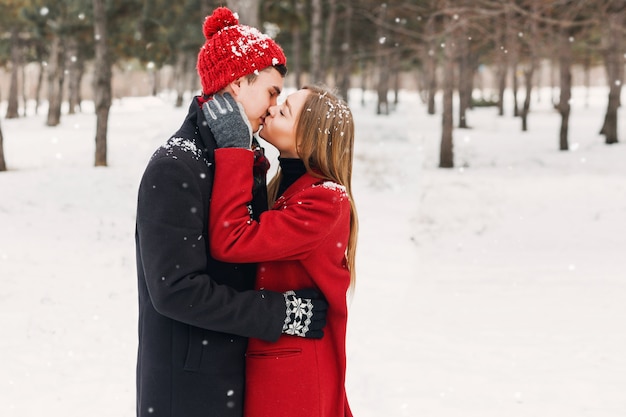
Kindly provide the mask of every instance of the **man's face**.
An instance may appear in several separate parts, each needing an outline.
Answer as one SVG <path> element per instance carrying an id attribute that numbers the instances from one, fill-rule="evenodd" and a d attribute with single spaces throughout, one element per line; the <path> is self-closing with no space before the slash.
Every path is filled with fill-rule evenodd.
<path id="1" fill-rule="evenodd" d="M 256 79 L 253 83 L 249 83 L 245 77 L 241 80 L 240 87 L 235 99 L 242 104 L 252 127 L 253 132 L 258 131 L 264 120 L 270 106 L 276 105 L 278 96 L 282 90 L 283 86 L 283 78 L 279 72 L 273 68 L 259 72 Z"/>

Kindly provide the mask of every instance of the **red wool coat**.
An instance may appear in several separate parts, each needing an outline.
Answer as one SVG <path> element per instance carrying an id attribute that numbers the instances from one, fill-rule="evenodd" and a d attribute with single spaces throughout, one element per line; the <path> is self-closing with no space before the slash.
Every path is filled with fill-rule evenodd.
<path id="1" fill-rule="evenodd" d="M 245 417 L 339 417 L 352 416 L 344 388 L 346 363 L 345 344 L 347 315 L 346 292 L 349 286 L 350 277 L 345 257 L 350 225 L 350 203 L 344 187 L 306 174 L 289 187 L 272 208 L 260 216 L 259 222 L 251 221 L 246 205 L 251 200 L 253 153 L 243 149 L 220 149 L 215 152 L 216 169 L 212 201 L 210 205 L 210 234 L 212 255 L 218 259 L 231 262 L 259 262 L 256 287 L 282 292 L 291 289 L 318 288 L 329 302 L 326 326 L 322 340 L 316 340 L 284 335 L 274 344 L 255 339 L 249 341 L 246 363 Z"/>

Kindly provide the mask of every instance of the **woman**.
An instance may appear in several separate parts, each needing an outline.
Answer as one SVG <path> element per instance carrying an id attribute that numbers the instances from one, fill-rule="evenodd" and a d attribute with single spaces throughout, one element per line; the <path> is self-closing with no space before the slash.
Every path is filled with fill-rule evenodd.
<path id="1" fill-rule="evenodd" d="M 229 135 L 215 135 L 219 148 L 215 154 L 216 168 L 210 216 L 210 235 L 213 254 L 217 259 L 230 262 L 258 262 L 256 288 L 279 291 L 295 288 L 315 288 L 322 292 L 329 304 L 323 338 L 318 340 L 283 335 L 275 344 L 251 338 L 247 349 L 245 409 L 245 417 L 330 417 L 351 416 L 344 385 L 346 365 L 345 345 L 347 314 L 346 292 L 354 280 L 354 266 L 357 231 L 357 217 L 351 191 L 354 127 L 351 111 L 343 102 L 327 91 L 314 87 L 307 87 L 288 96 L 284 103 L 270 108 L 260 135 L 279 150 L 281 168 L 268 187 L 271 209 L 260 215 L 259 222 L 250 217 L 247 205 L 251 199 L 253 154 L 249 149 L 231 149 L 235 147 L 247 148 L 249 133 L 241 122 L 235 130 L 232 119 L 240 118 L 237 104 L 229 96 L 219 97 L 211 105 L 217 118 L 208 118 L 212 131 L 220 131 L 219 124 L 228 126 Z M 295 326 L 307 328 L 306 307 L 300 323 Z M 240 143 L 234 143 L 232 137 L 244 138 Z M 219 106 L 221 99 L 229 100 Z M 223 140 L 219 136 L 232 136 Z"/>

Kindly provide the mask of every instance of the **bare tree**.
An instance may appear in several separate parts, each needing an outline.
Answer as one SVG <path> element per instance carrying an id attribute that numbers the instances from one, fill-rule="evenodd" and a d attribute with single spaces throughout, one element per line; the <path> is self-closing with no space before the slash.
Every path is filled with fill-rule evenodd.
<path id="1" fill-rule="evenodd" d="M 64 42 L 59 33 L 55 31 L 52 34 L 53 37 L 50 46 L 50 51 L 48 63 L 46 67 L 47 72 L 48 92 L 48 100 L 49 104 L 47 122 L 47 126 L 57 126 L 60 122 L 63 93 L 64 75 Z"/>
<path id="2" fill-rule="evenodd" d="M 538 22 L 534 17 L 538 15 L 539 9 L 538 0 L 532 0 L 531 7 L 531 16 L 524 16 L 520 17 L 527 23 L 528 30 L 522 34 L 522 42 L 526 49 L 527 61 L 523 69 L 525 90 L 525 96 L 520 115 L 522 122 L 522 131 L 528 131 L 528 117 L 530 109 L 531 96 L 533 85 L 533 79 L 538 59 L 537 55 L 538 33 Z"/>
<path id="3" fill-rule="evenodd" d="M 508 63 L 511 71 L 513 115 L 518 118 L 519 114 L 518 97 L 519 83 L 518 77 L 519 55 L 519 43 L 518 38 L 520 33 L 517 24 L 520 17 L 511 9 L 507 7 L 505 10 L 506 34 L 506 53 L 508 57 Z"/>
<path id="4" fill-rule="evenodd" d="M 11 41 L 11 80 L 9 90 L 8 103 L 6 115 L 7 119 L 15 118 L 19 117 L 18 95 L 18 75 L 22 59 L 22 52 L 21 50 L 19 29 L 18 25 L 11 28 L 10 37 Z"/>
<path id="5" fill-rule="evenodd" d="M 73 114 L 81 111 L 81 104 L 82 100 L 81 91 L 81 84 L 85 69 L 84 58 L 79 52 L 78 41 L 75 37 L 70 37 L 67 42 L 66 57 L 66 66 L 68 70 L 68 94 L 69 108 L 68 113 Z"/>
<path id="6" fill-rule="evenodd" d="M 348 101 L 348 93 L 350 86 L 350 80 L 352 72 L 352 58 L 349 52 L 350 52 L 352 43 L 352 25 L 353 11 L 352 0 L 344 0 L 345 10 L 345 18 L 343 21 L 343 38 L 341 46 L 341 61 L 339 69 L 338 82 L 338 88 L 340 96 L 344 98 L 344 100 Z"/>
<path id="7" fill-rule="evenodd" d="M 560 92 L 559 103 L 557 108 L 561 116 L 561 123 L 559 139 L 559 149 L 565 151 L 569 149 L 568 139 L 569 119 L 571 108 L 570 101 L 571 97 L 572 77 L 571 71 L 572 59 L 572 48 L 571 44 L 573 40 L 570 29 L 565 27 L 560 27 L 558 35 L 559 52 L 558 56 L 559 60 L 560 82 Z"/>
<path id="8" fill-rule="evenodd" d="M 311 0 L 311 28 L 310 65 L 311 83 L 317 83 L 322 81 L 322 69 L 321 65 L 322 61 L 322 21 L 323 9 L 321 0 Z"/>
<path id="9" fill-rule="evenodd" d="M 7 168 L 4 155 L 3 142 L 3 135 L 1 125 L 0 128 L 0 172 L 8 170 L 7 169 Z"/>
<path id="10" fill-rule="evenodd" d="M 622 57 L 624 52 L 623 34 L 622 29 L 625 23 L 626 9 L 626 4 L 619 1 L 610 1 L 606 17 L 606 23 L 603 27 L 603 42 L 604 46 L 603 51 L 609 89 L 608 104 L 603 126 L 600 133 L 605 135 L 605 144 L 611 144 L 618 143 L 618 109 L 620 105 L 621 88 L 624 74 L 624 66 Z"/>
<path id="11" fill-rule="evenodd" d="M 388 93 L 389 89 L 390 55 L 390 51 L 387 45 L 387 28 L 382 24 L 378 26 L 377 41 L 377 69 L 378 74 L 377 93 L 378 100 L 377 103 L 377 114 L 389 115 Z M 384 22 L 386 20 L 387 12 L 387 4 L 381 4 L 378 18 L 380 22 Z"/>
<path id="12" fill-rule="evenodd" d="M 498 87 L 498 114 L 503 117 L 504 114 L 504 94 L 506 89 L 508 72 L 509 67 L 507 57 L 507 49 L 506 42 L 507 38 L 506 23 L 506 14 L 502 14 L 494 21 L 495 29 L 495 38 L 497 54 L 496 57 L 497 60 L 496 65 L 497 69 L 496 72 Z"/>
<path id="13" fill-rule="evenodd" d="M 321 81 L 325 83 L 327 75 L 327 69 L 331 66 L 333 57 L 332 42 L 333 41 L 337 18 L 337 0 L 327 0 L 328 18 L 325 27 L 323 46 L 321 57 Z"/>
<path id="14" fill-rule="evenodd" d="M 177 95 L 175 103 L 175 107 L 182 107 L 183 103 L 184 96 L 185 86 L 189 84 L 188 81 L 189 68 L 191 63 L 191 61 L 188 54 L 183 51 L 176 51 L 175 54 L 175 66 L 174 64 L 175 79 L 174 77 L 175 88 Z"/>
<path id="15" fill-rule="evenodd" d="M 584 29 L 590 26 L 594 20 L 584 18 L 595 5 L 591 5 L 584 2 L 566 2 L 553 9 L 555 18 L 552 22 L 557 34 L 557 39 L 560 82 L 560 93 L 559 102 L 556 107 L 561 116 L 561 124 L 559 138 L 559 149 L 565 151 L 569 149 L 568 137 L 571 106 L 570 104 L 572 84 L 572 80 L 571 67 L 574 61 L 573 48 L 573 44 L 576 40 L 576 36 L 582 34 Z"/>
<path id="16" fill-rule="evenodd" d="M 453 21 L 449 16 L 444 16 L 444 26 L 446 29 L 446 33 L 450 34 L 444 45 L 443 70 L 443 101 L 442 130 L 439 168 L 454 168 L 453 138 L 453 98 L 455 81 L 454 80 L 455 45 L 451 34 L 454 32 L 453 25 Z"/>
<path id="17" fill-rule="evenodd" d="M 232 11 L 237 13 L 239 17 L 239 21 L 243 24 L 257 28 L 259 28 L 259 0 L 227 0 L 226 4 Z"/>
<path id="18" fill-rule="evenodd" d="M 295 16 L 290 25 L 292 40 L 292 60 L 293 64 L 289 66 L 294 75 L 296 88 L 300 88 L 302 85 L 302 77 L 303 73 L 302 62 L 303 49 L 302 44 L 302 30 L 306 17 L 304 11 L 304 0 L 292 0 L 292 6 L 294 9 Z"/>
<path id="19" fill-rule="evenodd" d="M 105 7 L 106 0 L 93 0 L 94 22 L 95 54 L 94 93 L 94 101 L 97 119 L 96 134 L 95 141 L 96 145 L 95 156 L 95 166 L 107 166 L 107 136 L 109 111 L 112 103 L 112 96 L 111 79 L 112 77 L 110 53 L 108 45 L 108 38 L 107 15 Z"/>
<path id="20" fill-rule="evenodd" d="M 38 62 L 38 74 L 36 87 L 35 94 L 35 114 L 38 114 L 40 103 L 41 105 L 41 93 L 42 89 L 45 70 L 43 60 L 39 59 Z M 37 56 L 40 58 L 43 56 L 43 47 L 39 46 L 36 46 Z"/>
<path id="21" fill-rule="evenodd" d="M 437 44 L 436 46 L 437 40 L 435 34 L 436 17 L 432 14 L 428 19 L 425 28 L 425 38 L 428 46 L 425 49 L 424 62 L 426 83 L 427 95 L 427 114 L 434 115 L 436 111 L 435 98 L 437 90 L 437 67 L 438 63 Z"/>
<path id="22" fill-rule="evenodd" d="M 468 19 L 464 16 L 460 16 L 458 26 L 455 32 L 455 43 L 458 50 L 458 80 L 459 102 L 459 128 L 468 128 L 467 119 L 467 110 L 470 108 L 473 83 L 473 68 L 471 54 L 471 50 L 469 46 L 469 24 Z"/>

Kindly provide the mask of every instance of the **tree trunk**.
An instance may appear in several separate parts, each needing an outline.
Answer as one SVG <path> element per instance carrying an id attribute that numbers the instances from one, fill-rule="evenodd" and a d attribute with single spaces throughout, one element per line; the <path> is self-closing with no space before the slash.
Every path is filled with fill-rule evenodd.
<path id="1" fill-rule="evenodd" d="M 497 71 L 498 91 L 498 115 L 503 117 L 504 113 L 504 95 L 506 88 L 506 81 L 508 69 L 506 64 L 504 64 L 501 62 L 498 67 Z"/>
<path id="2" fill-rule="evenodd" d="M 67 48 L 66 60 L 69 71 L 68 90 L 69 114 L 73 114 L 81 111 L 81 103 L 82 99 L 81 94 L 81 84 L 84 71 L 84 65 L 83 60 L 79 55 L 78 44 L 76 38 L 70 38 L 66 44 Z"/>
<path id="3" fill-rule="evenodd" d="M 112 76 L 111 65 L 108 46 L 107 17 L 105 9 L 105 4 L 106 0 L 93 0 L 94 18 L 95 52 L 94 95 L 94 101 L 97 119 L 96 134 L 95 141 L 96 145 L 95 158 L 95 166 L 107 166 L 107 141 L 108 119 L 109 112 L 112 100 L 112 95 L 111 80 Z"/>
<path id="4" fill-rule="evenodd" d="M 0 126 L 0 172 L 8 170 L 7 169 L 7 168 L 4 155 L 3 142 L 3 135 L 1 125 Z"/>
<path id="5" fill-rule="evenodd" d="M 310 69 L 311 83 L 315 84 L 322 81 L 322 70 L 321 65 L 322 59 L 321 55 L 322 51 L 322 12 L 323 12 L 321 0 L 312 0 L 311 4 L 312 8 L 311 25 L 311 43 L 310 47 L 311 51 L 310 60 Z"/>
<path id="6" fill-rule="evenodd" d="M 437 48 L 435 36 L 435 17 L 430 17 L 426 23 L 425 30 L 427 43 L 426 52 L 424 59 L 425 63 L 425 72 L 427 95 L 427 113 L 430 115 L 434 115 L 436 111 L 435 97 L 437 90 L 437 73 L 436 75 L 437 67 Z"/>
<path id="7" fill-rule="evenodd" d="M 519 85 L 517 73 L 518 69 L 518 62 L 513 62 L 511 70 L 512 74 L 512 78 L 513 108 L 513 113 L 514 117 L 518 117 L 520 115 L 518 103 L 518 95 Z"/>
<path id="8" fill-rule="evenodd" d="M 474 86 L 474 77 L 476 72 L 476 68 L 471 57 L 467 57 L 468 60 L 464 64 L 464 68 L 463 70 L 465 79 L 459 79 L 459 102 L 460 106 L 459 121 L 459 127 L 468 129 L 471 128 L 468 123 L 467 111 L 472 109 L 473 105 L 472 102 Z"/>
<path id="9" fill-rule="evenodd" d="M 525 97 L 521 113 L 522 125 L 522 131 L 528 131 L 528 118 L 530 107 L 534 76 L 538 63 L 536 48 L 537 48 L 536 41 L 538 28 L 536 20 L 531 18 L 529 22 L 530 27 L 527 39 L 527 45 L 529 57 L 529 61 L 528 65 L 524 70 Z M 539 5 L 538 0 L 534 0 L 532 3 L 532 10 L 536 15 Z"/>
<path id="10" fill-rule="evenodd" d="M 519 59 L 519 49 L 518 30 L 516 30 L 516 25 L 517 21 L 516 17 L 512 11 L 507 11 L 505 16 L 506 28 L 506 46 L 505 51 L 508 56 L 509 65 L 511 70 L 512 82 L 513 108 L 513 117 L 519 117 L 518 95 L 519 85 L 517 72 Z"/>
<path id="11" fill-rule="evenodd" d="M 49 105 L 47 121 L 47 126 L 56 126 L 60 123 L 61 113 L 61 108 L 63 96 L 64 72 L 64 56 L 62 39 L 58 33 L 55 33 L 51 43 L 51 50 L 47 68 L 48 90 L 48 99 Z"/>
<path id="12" fill-rule="evenodd" d="M 554 107 L 558 107 L 558 101 L 556 93 L 557 88 L 556 87 L 557 82 L 556 82 L 558 67 L 555 63 L 555 61 L 553 58 L 550 62 L 550 76 L 551 96 L 551 100 Z M 553 55 L 558 55 L 558 51 L 553 51 Z M 557 36 L 561 36 L 559 33 Z"/>
<path id="13" fill-rule="evenodd" d="M 182 51 L 178 51 L 176 54 L 174 77 L 175 83 L 176 96 L 175 107 L 182 107 L 183 103 L 184 94 L 185 88 L 185 84 L 187 73 L 187 54 Z"/>
<path id="14" fill-rule="evenodd" d="M 393 82 L 394 98 L 393 102 L 394 106 L 393 108 L 395 109 L 399 103 L 400 78 L 400 71 L 398 67 L 399 57 L 397 57 L 398 59 L 394 61 Z"/>
<path id="15" fill-rule="evenodd" d="M 44 67 L 41 61 L 40 60 L 38 67 L 39 67 L 39 71 L 37 81 L 35 96 L 35 113 L 37 116 L 41 100 L 41 92 L 43 83 L 44 73 Z"/>
<path id="16" fill-rule="evenodd" d="M 336 0 L 327 0 L 326 2 L 329 13 L 326 25 L 323 44 L 320 67 L 321 72 L 320 74 L 322 83 L 326 84 L 327 73 L 327 69 L 332 67 L 333 63 L 332 61 L 335 55 L 333 52 L 332 48 L 337 17 L 337 7 Z"/>
<path id="17" fill-rule="evenodd" d="M 340 96 L 348 103 L 352 69 L 352 64 L 350 50 L 351 50 L 352 40 L 351 35 L 352 27 L 353 9 L 351 0 L 345 0 L 345 17 L 343 25 L 344 32 L 343 33 L 343 41 L 341 47 L 341 60 L 340 71 L 338 79 L 338 88 Z"/>
<path id="18" fill-rule="evenodd" d="M 383 25 L 379 25 L 377 32 L 377 62 L 376 69 L 378 73 L 377 94 L 377 114 L 388 115 L 389 113 L 389 105 L 388 101 L 390 62 L 389 58 L 390 52 L 386 46 L 387 40 L 387 33 Z M 379 21 L 383 22 L 386 20 L 387 12 L 387 7 L 385 3 L 380 5 Z"/>
<path id="19" fill-rule="evenodd" d="M 609 94 L 607 108 L 603 126 L 601 130 L 601 134 L 605 135 L 605 144 L 611 144 L 618 143 L 618 110 L 620 103 L 621 89 L 624 71 L 623 66 L 623 47 L 622 36 L 619 29 L 623 26 L 625 10 L 622 10 L 609 14 L 605 34 L 605 64 L 609 86 Z"/>
<path id="20" fill-rule="evenodd" d="M 389 104 L 388 100 L 389 84 L 389 71 L 388 67 L 389 61 L 389 56 L 385 54 L 379 57 L 378 73 L 377 98 L 377 114 L 381 115 L 389 115 Z"/>
<path id="21" fill-rule="evenodd" d="M 435 100 L 437 91 L 437 73 L 436 75 L 437 62 L 436 57 L 432 56 L 428 63 L 428 74 L 429 72 L 428 81 L 428 98 L 427 113 L 433 116 L 436 112 L 436 104 Z"/>
<path id="22" fill-rule="evenodd" d="M 363 57 L 360 61 L 361 77 L 360 79 L 361 83 L 361 107 L 365 107 L 366 103 L 365 94 L 367 90 L 367 74 L 368 68 L 367 63 Z"/>
<path id="23" fill-rule="evenodd" d="M 590 86 L 590 82 L 591 60 L 591 52 L 590 48 L 585 48 L 585 54 L 583 63 L 584 73 L 585 98 L 585 108 L 589 108 Z"/>
<path id="24" fill-rule="evenodd" d="M 227 0 L 226 3 L 229 9 L 238 14 L 240 23 L 257 28 L 259 28 L 259 0 Z"/>
<path id="25" fill-rule="evenodd" d="M 508 65 L 505 45 L 507 43 L 506 34 L 506 30 L 502 28 L 506 25 L 506 15 L 501 20 L 499 19 L 495 21 L 496 29 L 496 40 L 498 40 L 501 46 L 497 56 L 497 69 L 496 73 L 498 86 L 498 116 L 504 116 L 504 94 L 506 89 L 508 70 L 509 65 Z"/>
<path id="26" fill-rule="evenodd" d="M 8 101 L 8 105 L 6 115 L 6 119 L 19 118 L 18 89 L 18 76 L 21 63 L 21 54 L 19 35 L 19 27 L 14 27 L 11 31 L 11 72 L 9 92 Z"/>
<path id="27" fill-rule="evenodd" d="M 303 0 L 293 0 L 292 5 L 295 11 L 296 21 L 291 25 L 292 45 L 292 60 L 293 64 L 289 64 L 290 72 L 293 72 L 295 80 L 295 86 L 297 89 L 301 88 L 303 84 L 302 79 L 303 74 L 302 63 L 302 30 L 301 32 L 302 23 L 305 18 Z"/>
<path id="28" fill-rule="evenodd" d="M 561 30 L 560 37 L 559 63 L 560 67 L 560 95 L 558 109 L 562 118 L 560 131 L 559 148 L 562 152 L 569 150 L 568 139 L 569 120 L 571 105 L 570 107 L 571 91 L 571 78 L 572 50 L 569 31 L 565 30 Z"/>
<path id="29" fill-rule="evenodd" d="M 471 104 L 472 84 L 473 73 L 471 64 L 470 51 L 468 43 L 468 36 L 466 32 L 467 23 L 464 19 L 460 23 L 460 29 L 456 38 L 456 43 L 460 52 L 459 61 L 459 72 L 458 76 L 459 94 L 459 128 L 468 128 L 467 119 L 467 110 Z"/>
<path id="30" fill-rule="evenodd" d="M 151 91 L 152 96 L 156 97 L 157 96 L 160 89 L 160 69 L 155 66 L 154 66 L 152 68 L 148 70 L 150 75 L 151 83 Z"/>
<path id="31" fill-rule="evenodd" d="M 194 53 L 187 56 L 188 61 L 187 66 L 188 70 L 187 75 L 188 88 L 193 92 L 193 95 L 199 94 L 201 89 L 199 77 L 197 76 L 196 65 L 197 59 Z"/>
<path id="32" fill-rule="evenodd" d="M 531 59 L 529 66 L 524 72 L 525 90 L 526 90 L 524 102 L 521 113 L 522 125 L 522 131 L 528 131 L 528 125 L 527 121 L 530 107 L 533 80 L 535 65 L 534 59 Z"/>
<path id="33" fill-rule="evenodd" d="M 22 81 L 21 86 L 22 86 L 21 90 L 22 96 L 23 110 L 22 114 L 25 118 L 27 116 L 28 98 L 26 88 L 26 66 L 22 64 L 21 69 L 21 79 Z"/>
<path id="34" fill-rule="evenodd" d="M 606 117 L 605 118 L 605 127 L 604 132 L 606 144 L 614 144 L 619 142 L 618 137 L 618 111 L 620 99 L 620 88 L 617 86 L 611 86 L 609 94 Z"/>
<path id="35" fill-rule="evenodd" d="M 453 103 L 454 81 L 454 50 L 453 43 L 450 38 L 445 47 L 444 52 L 443 93 L 442 135 L 440 153 L 440 159 L 439 168 L 454 168 L 453 138 Z"/>

